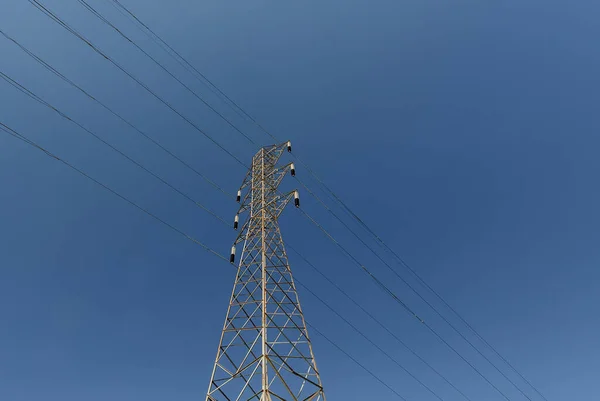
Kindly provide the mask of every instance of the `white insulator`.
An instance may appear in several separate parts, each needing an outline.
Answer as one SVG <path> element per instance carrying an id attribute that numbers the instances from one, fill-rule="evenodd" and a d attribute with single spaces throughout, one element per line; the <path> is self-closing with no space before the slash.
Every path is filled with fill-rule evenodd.
<path id="1" fill-rule="evenodd" d="M 241 190 L 238 190 L 236 200 L 238 202 L 240 202 L 241 198 Z"/>
<path id="2" fill-rule="evenodd" d="M 290 152 L 291 152 L 291 141 L 288 141 L 287 144 L 287 151 Z"/>
<path id="3" fill-rule="evenodd" d="M 300 205 L 299 196 L 299 192 L 296 190 L 294 193 L 294 202 L 296 207 L 299 207 Z"/>
<path id="4" fill-rule="evenodd" d="M 231 263 L 232 263 L 236 260 L 235 259 L 236 248 L 234 244 L 231 249 L 230 262 Z"/>
<path id="5" fill-rule="evenodd" d="M 240 215 L 236 214 L 234 220 L 234 229 L 237 229 L 238 228 L 239 220 L 239 216 Z"/>
<path id="6" fill-rule="evenodd" d="M 290 168 L 292 177 L 293 176 L 297 175 L 296 174 L 295 167 L 294 163 L 291 163 Z"/>

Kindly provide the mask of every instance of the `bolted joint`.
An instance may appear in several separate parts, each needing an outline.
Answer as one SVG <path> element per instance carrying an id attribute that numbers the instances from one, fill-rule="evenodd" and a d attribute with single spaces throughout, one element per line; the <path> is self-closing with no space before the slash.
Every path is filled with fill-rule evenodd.
<path id="1" fill-rule="evenodd" d="M 300 204 L 299 193 L 296 189 L 294 192 L 294 203 L 296 208 L 300 207 Z"/>

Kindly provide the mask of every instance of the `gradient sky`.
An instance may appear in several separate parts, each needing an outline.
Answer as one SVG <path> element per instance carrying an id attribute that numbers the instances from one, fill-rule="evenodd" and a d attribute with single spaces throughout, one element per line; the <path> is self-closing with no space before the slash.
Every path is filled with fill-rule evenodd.
<path id="1" fill-rule="evenodd" d="M 532 0 L 484 1 L 163 1 L 121 0 L 128 7 L 279 138 L 293 140 L 295 150 L 337 194 L 551 401 L 600 399 L 600 186 L 600 112 L 599 6 L 593 1 L 565 2 Z M 38 151 L 0 132 L 0 399 L 8 401 L 204 400 L 234 275 L 230 266 Z M 244 169 L 111 65 L 27 2 L 7 0 L 1 3 L 0 27 L 233 194 L 243 179 Z M 62 118 L 0 81 L 0 119 L 219 252 L 227 253 L 235 233 Z M 301 214 L 291 208 L 280 219 L 284 238 L 381 320 L 474 401 L 494 401 L 503 399 L 463 362 L 385 295 Z M 42 68 L 11 43 L 0 36 L 0 69 L 228 220 L 233 218 L 237 206 L 90 100 Z M 42 1 L 247 163 L 256 149 L 180 86 L 74 0 Z M 467 345 L 304 191 L 301 205 L 514 401 L 527 400 Z M 436 399 L 301 288 L 300 296 L 307 319 L 410 401 Z M 447 401 L 463 399 L 291 252 L 293 273 Z M 394 395 L 314 332 L 313 346 L 329 400 L 396 400 Z M 262 145 L 271 143 L 268 136 L 237 116 L 103 0 L 88 0 Z M 542 399 L 496 359 L 492 360 L 534 400 Z M 424 293 L 453 323 L 465 329 L 439 302 Z M 298 166 L 298 175 L 317 191 L 316 183 Z M 406 271 L 382 254 L 410 283 L 416 283 Z M 293 178 L 286 179 L 285 188 L 294 188 Z"/>

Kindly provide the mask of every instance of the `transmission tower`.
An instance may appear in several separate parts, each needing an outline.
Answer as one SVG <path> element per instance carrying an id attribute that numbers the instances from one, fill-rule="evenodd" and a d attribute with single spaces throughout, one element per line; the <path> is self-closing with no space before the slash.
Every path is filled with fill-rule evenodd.
<path id="1" fill-rule="evenodd" d="M 299 207 L 299 198 L 297 190 L 283 195 L 277 188 L 287 172 L 296 175 L 293 163 L 279 167 L 275 167 L 285 150 L 291 151 L 291 143 L 262 147 L 252 159 L 252 164 L 236 197 L 241 206 L 234 219 L 234 228 L 238 228 L 240 214 L 249 213 L 232 248 L 230 262 L 235 263 L 236 245 L 243 242 L 243 247 L 206 399 L 208 401 L 277 401 L 326 401 L 323 389 L 279 227 L 278 218 L 287 204 L 294 199 L 295 207 Z"/>

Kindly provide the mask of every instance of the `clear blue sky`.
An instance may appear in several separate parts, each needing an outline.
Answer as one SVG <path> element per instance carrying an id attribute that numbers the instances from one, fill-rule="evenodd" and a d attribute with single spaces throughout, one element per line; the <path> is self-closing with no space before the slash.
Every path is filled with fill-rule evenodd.
<path id="1" fill-rule="evenodd" d="M 296 151 L 357 212 L 551 401 L 600 399 L 600 189 L 598 185 L 600 136 L 600 66 L 598 5 L 591 1 L 570 2 L 517 0 L 499 2 L 465 1 L 168 1 L 121 0 L 280 139 L 292 139 Z M 231 267 L 45 155 L 3 134 L 0 143 L 0 399 L 8 401 L 204 400 L 234 275 Z M 0 5 L 0 27 L 233 194 L 244 176 L 245 170 L 103 59 L 25 1 L 9 0 Z M 235 233 L 78 129 L 1 81 L 0 86 L 0 119 L 222 253 L 227 253 Z M 494 401 L 503 399 L 444 346 L 382 293 L 297 211 L 289 209 L 281 219 L 282 235 L 475 401 Z M 0 36 L 0 68 L 225 218 L 232 219 L 237 206 L 106 112 L 41 67 Z M 256 149 L 75 1 L 43 0 L 50 7 L 247 162 Z M 513 400 L 526 400 L 476 354 L 305 192 L 302 205 Z M 300 288 L 301 301 L 308 320 L 411 401 L 435 399 Z M 461 398 L 291 253 L 293 273 L 448 401 Z M 393 400 L 397 398 L 315 333 L 311 337 L 329 400 Z M 88 0 L 213 103 L 216 99 L 103 0 Z M 219 109 L 262 144 L 269 144 L 268 137 L 217 102 Z M 535 400 L 540 398 L 506 369 L 507 374 Z M 316 185 L 301 168 L 297 173 L 315 189 Z"/>

